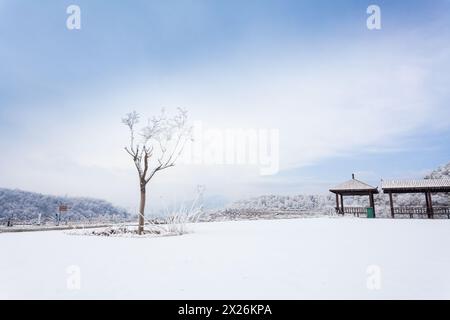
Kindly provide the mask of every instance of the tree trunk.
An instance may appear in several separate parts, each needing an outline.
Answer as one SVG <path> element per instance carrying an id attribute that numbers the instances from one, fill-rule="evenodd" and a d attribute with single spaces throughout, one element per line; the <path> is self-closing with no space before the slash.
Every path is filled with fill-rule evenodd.
<path id="1" fill-rule="evenodd" d="M 140 202 L 139 215 L 138 234 L 140 235 L 143 233 L 144 229 L 144 217 L 146 198 L 146 191 L 145 184 L 143 187 L 141 183 Z"/>

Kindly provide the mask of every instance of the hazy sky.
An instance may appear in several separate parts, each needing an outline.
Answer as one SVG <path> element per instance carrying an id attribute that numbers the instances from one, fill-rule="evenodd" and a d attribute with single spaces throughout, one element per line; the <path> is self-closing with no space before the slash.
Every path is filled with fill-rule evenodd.
<path id="1" fill-rule="evenodd" d="M 145 117 L 155 116 L 163 106 L 169 113 L 179 107 L 188 108 L 192 122 L 201 122 L 205 128 L 224 130 L 230 128 L 278 130 L 280 172 L 271 176 L 260 176 L 258 168 L 251 165 L 181 165 L 162 173 L 149 186 L 151 203 L 188 199 L 200 184 L 206 185 L 206 195 L 233 199 L 266 193 L 291 194 L 306 192 L 326 193 L 329 187 L 349 178 L 353 171 L 361 179 L 377 185 L 381 178 L 415 178 L 450 160 L 450 0 L 419 1 L 251 0 L 108 1 L 104 0 L 70 1 L 0 0 L 0 186 L 54 194 L 100 197 L 131 208 L 137 203 L 137 179 L 135 170 L 123 147 L 127 142 L 127 131 L 120 121 L 124 114 L 135 109 Z M 366 28 L 367 8 L 371 4 L 379 4 L 382 14 L 382 29 L 370 31 Z M 66 8 L 73 3 L 81 7 L 81 30 L 68 30 Z"/>

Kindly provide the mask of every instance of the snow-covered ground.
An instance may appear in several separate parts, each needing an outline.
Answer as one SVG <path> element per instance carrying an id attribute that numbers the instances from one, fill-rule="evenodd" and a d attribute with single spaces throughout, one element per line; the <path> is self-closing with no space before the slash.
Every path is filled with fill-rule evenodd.
<path id="1" fill-rule="evenodd" d="M 12 234 L 0 234 L 0 298 L 59 298 L 63 299 L 96 298 L 202 299 L 264 299 L 343 298 L 373 299 L 384 298 L 450 298 L 450 220 L 403 220 L 331 219 L 311 219 L 207 223 L 190 226 L 194 233 L 177 237 L 151 238 L 109 238 L 68 235 L 61 231 L 54 231 Z"/>

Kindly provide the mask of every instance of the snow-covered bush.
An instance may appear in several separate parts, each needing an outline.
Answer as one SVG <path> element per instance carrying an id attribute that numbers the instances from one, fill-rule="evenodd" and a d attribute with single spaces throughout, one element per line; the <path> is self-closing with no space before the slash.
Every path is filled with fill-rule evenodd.
<path id="1" fill-rule="evenodd" d="M 124 224 L 101 229 L 97 229 L 88 231 L 76 232 L 69 232 L 72 234 L 78 234 L 111 237 L 131 237 L 166 236 L 175 236 L 185 234 L 189 232 L 188 225 L 190 223 L 197 223 L 199 220 L 203 212 L 202 197 L 203 189 L 200 188 L 196 197 L 189 205 L 185 204 L 181 205 L 176 208 L 166 208 L 166 213 L 164 217 L 157 219 L 150 219 L 144 216 L 145 222 L 145 227 L 140 236 L 136 227 L 128 224 Z"/>
<path id="2" fill-rule="evenodd" d="M 150 223 L 146 224 L 146 228 L 152 231 L 158 231 L 162 234 L 173 235 L 181 235 L 189 232 L 187 226 L 190 223 L 197 223 L 199 220 L 203 212 L 202 197 L 203 199 L 203 187 L 198 187 L 197 197 L 193 200 L 191 204 L 183 204 L 175 208 L 169 209 L 168 207 L 166 210 L 165 218 L 163 219 L 164 223 L 155 223 L 151 220 Z"/>

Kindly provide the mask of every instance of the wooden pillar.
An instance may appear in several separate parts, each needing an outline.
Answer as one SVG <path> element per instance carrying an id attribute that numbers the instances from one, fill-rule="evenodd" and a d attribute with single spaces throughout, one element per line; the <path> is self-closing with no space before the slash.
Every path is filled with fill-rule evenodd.
<path id="1" fill-rule="evenodd" d="M 428 199 L 430 214 L 430 218 L 433 219 L 434 219 L 434 212 L 432 198 L 431 192 L 428 192 Z"/>
<path id="2" fill-rule="evenodd" d="M 374 198 L 374 194 L 372 193 L 370 193 L 369 196 L 370 207 L 373 208 L 374 213 L 374 217 L 376 217 L 375 207 Z"/>
<path id="3" fill-rule="evenodd" d="M 343 194 L 340 194 L 341 206 L 342 213 L 344 216 L 344 201 Z"/>
<path id="4" fill-rule="evenodd" d="M 425 192 L 426 208 L 427 216 L 430 220 L 431 216 L 431 210 L 429 194 L 428 192 Z"/>
<path id="5" fill-rule="evenodd" d="M 391 192 L 389 192 L 390 206 L 391 212 L 391 216 L 394 220 L 395 217 L 394 208 L 393 200 L 393 197 Z"/>
<path id="6" fill-rule="evenodd" d="M 340 214 L 339 201 L 339 196 L 336 192 L 336 210 L 337 214 Z"/>

